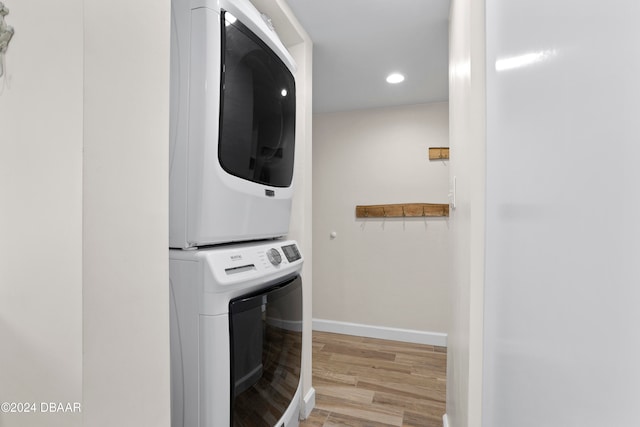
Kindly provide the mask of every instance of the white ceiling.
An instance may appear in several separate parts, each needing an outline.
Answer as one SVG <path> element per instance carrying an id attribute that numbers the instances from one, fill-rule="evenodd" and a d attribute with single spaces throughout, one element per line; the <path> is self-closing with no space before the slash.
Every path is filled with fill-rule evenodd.
<path id="1" fill-rule="evenodd" d="M 448 100 L 448 30 L 449 0 L 286 0 L 290 7 L 313 41 L 313 112 L 329 112 L 443 101 Z M 396 85 L 386 84 L 385 77 L 394 70 L 407 76 L 404 82 Z"/>

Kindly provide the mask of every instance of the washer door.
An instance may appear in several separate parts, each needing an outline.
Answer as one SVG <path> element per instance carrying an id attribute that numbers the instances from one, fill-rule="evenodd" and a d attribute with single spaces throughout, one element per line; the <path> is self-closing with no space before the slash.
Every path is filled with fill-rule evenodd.
<path id="1" fill-rule="evenodd" d="M 238 427 L 271 427 L 280 419 L 293 399 L 299 384 L 301 367 L 302 323 L 302 284 L 300 276 L 291 280 L 258 293 L 231 300 L 229 308 L 231 363 L 231 425 Z"/>

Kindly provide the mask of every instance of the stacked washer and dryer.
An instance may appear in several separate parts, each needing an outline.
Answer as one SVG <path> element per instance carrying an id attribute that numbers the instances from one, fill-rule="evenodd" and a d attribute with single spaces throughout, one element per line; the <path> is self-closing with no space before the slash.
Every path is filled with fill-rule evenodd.
<path id="1" fill-rule="evenodd" d="M 296 241 L 283 240 L 288 232 L 291 206 L 295 137 L 295 63 L 277 36 L 269 19 L 259 13 L 248 0 L 172 0 L 170 194 L 171 390 L 172 427 L 275 426 L 297 426 L 300 396 L 302 325 L 302 284 L 300 276 L 303 260 Z"/>

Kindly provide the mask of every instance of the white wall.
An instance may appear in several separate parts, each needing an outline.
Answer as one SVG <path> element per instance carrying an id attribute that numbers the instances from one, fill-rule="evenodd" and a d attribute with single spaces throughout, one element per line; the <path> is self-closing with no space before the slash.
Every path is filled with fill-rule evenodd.
<path id="1" fill-rule="evenodd" d="M 168 184 L 170 0 L 112 1 L 84 0 L 84 58 L 85 88 L 84 117 L 84 192 L 83 287 L 84 339 L 83 419 L 86 426 L 169 426 L 169 310 L 168 277 Z"/>
<path id="2" fill-rule="evenodd" d="M 452 189 L 455 176 L 456 198 L 456 208 L 451 210 L 452 246 L 452 283 L 450 304 L 452 311 L 447 358 L 447 415 L 450 427 L 481 426 L 482 383 L 482 359 L 485 205 L 485 137 L 484 0 L 452 0 L 450 18 L 450 60 L 449 85 L 451 156 L 450 176 Z"/>
<path id="3" fill-rule="evenodd" d="M 93 0 L 33 1 L 3 1 L 10 10 L 7 21 L 16 31 L 6 56 L 7 74 L 0 92 L 0 182 L 2 254 L 0 265 L 0 402 L 36 402 L 38 411 L 40 402 L 82 403 L 82 413 L 0 414 L 1 426 L 169 426 L 167 250 L 167 189 L 169 1 L 104 3 Z"/>
<path id="4" fill-rule="evenodd" d="M 476 425 L 496 427 L 526 426 L 636 426 L 640 415 L 637 398 L 640 394 L 640 339 L 635 331 L 640 322 L 638 248 L 640 205 L 637 193 L 640 171 L 637 167 L 640 102 L 640 58 L 631 54 L 640 35 L 635 18 L 640 12 L 640 4 L 623 0 L 606 3 L 486 0 L 486 9 L 480 1 L 454 0 L 452 11 L 451 84 L 452 146 L 460 158 L 452 157 L 452 174 L 458 174 L 458 203 L 469 203 L 469 216 L 461 204 L 452 217 L 456 265 L 469 265 L 469 271 L 454 280 L 457 298 L 469 300 L 454 309 L 455 322 L 450 338 L 447 412 L 450 426 L 461 427 Z M 482 128 L 471 119 L 486 102 L 486 158 L 463 139 L 464 135 L 483 135 Z M 481 251 L 474 250 L 474 206 L 486 208 L 484 272 Z M 474 196 L 464 197 L 460 177 L 468 170 L 480 179 L 486 166 L 486 188 Z"/>
<path id="5" fill-rule="evenodd" d="M 298 105 L 296 124 L 296 156 L 294 168 L 295 187 L 290 228 L 288 237 L 298 242 L 305 259 L 302 273 L 303 283 L 303 321 L 302 378 L 303 396 L 307 396 L 312 390 L 312 343 L 311 339 L 312 325 L 313 256 L 312 251 L 312 83 L 312 47 L 310 39 L 306 36 L 306 41 L 289 48 L 298 65 L 297 78 L 297 98 L 303 101 Z M 312 408 L 303 408 L 306 417 Z"/>
<path id="6" fill-rule="evenodd" d="M 588 2 L 579 1 L 487 0 L 487 213 L 483 425 L 492 427 L 521 426 L 637 426 L 640 419 L 640 336 L 637 329 L 640 324 L 640 243 L 640 199 L 639 195 L 640 121 L 640 58 L 638 54 L 640 3 L 632 1 Z M 517 68 L 502 68 L 522 61 L 524 53 L 536 61 Z"/>
<path id="7" fill-rule="evenodd" d="M 313 174 L 313 230 L 314 278 L 313 317 L 317 319 L 446 334 L 448 330 L 449 287 L 449 222 L 445 218 L 379 219 L 355 219 L 355 205 L 418 202 L 447 203 L 448 181 L 448 165 L 443 161 L 428 161 L 428 146 L 448 146 L 448 103 L 431 104 L 314 115 Z M 329 237 L 334 230 L 338 234 L 334 240 Z"/>
<path id="8" fill-rule="evenodd" d="M 40 412 L 40 402 L 82 402 L 82 101 L 83 80 L 82 65 L 82 0 L 66 0 L 54 2 L 42 0 L 25 1 L 3 0 L 10 11 L 6 22 L 16 30 L 6 55 L 6 75 L 0 78 L 0 395 L 0 402 L 37 402 L 37 414 L 15 414 L 0 412 L 0 423 L 3 427 L 24 426 L 38 427 L 81 426 L 82 414 L 49 414 Z"/>

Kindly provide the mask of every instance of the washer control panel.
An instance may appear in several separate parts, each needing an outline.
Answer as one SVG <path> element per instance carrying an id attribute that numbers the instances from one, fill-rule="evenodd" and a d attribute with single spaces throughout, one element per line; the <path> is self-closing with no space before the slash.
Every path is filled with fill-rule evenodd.
<path id="1" fill-rule="evenodd" d="M 274 278 L 296 273 L 300 271 L 304 260 L 296 242 L 291 240 L 283 241 L 270 241 L 221 246 L 195 251 L 171 251 L 171 256 L 176 259 L 180 258 L 186 260 L 194 259 L 203 261 L 206 265 L 205 270 L 205 276 L 211 275 L 213 288 L 221 289 L 227 286 L 268 281 Z"/>
<path id="2" fill-rule="evenodd" d="M 191 273 L 196 277 L 202 277 L 203 282 L 202 289 L 203 295 L 216 294 L 225 294 L 225 298 L 208 300 L 208 313 L 220 313 L 228 311 L 228 301 L 226 297 L 232 298 L 247 292 L 279 282 L 284 278 L 289 278 L 301 273 L 304 261 L 304 257 L 295 241 L 291 240 L 269 241 L 224 245 L 194 251 L 176 250 L 170 250 L 170 261 L 173 265 L 174 275 Z"/>
<path id="3" fill-rule="evenodd" d="M 282 245 L 282 250 L 286 257 L 289 262 L 293 262 L 298 260 L 301 259 L 301 255 L 295 243 L 287 245 L 283 246 Z"/>

